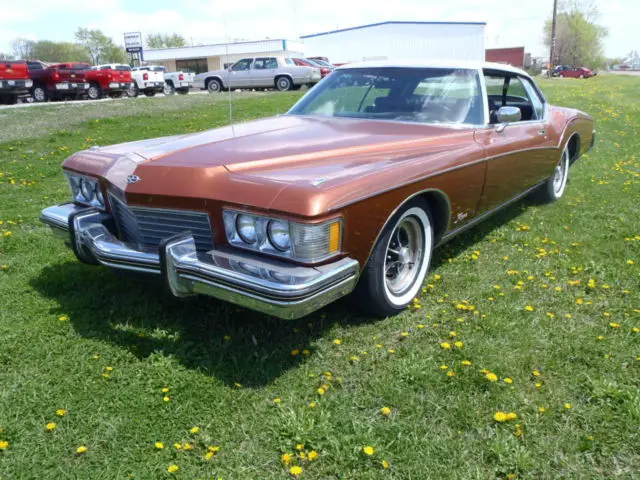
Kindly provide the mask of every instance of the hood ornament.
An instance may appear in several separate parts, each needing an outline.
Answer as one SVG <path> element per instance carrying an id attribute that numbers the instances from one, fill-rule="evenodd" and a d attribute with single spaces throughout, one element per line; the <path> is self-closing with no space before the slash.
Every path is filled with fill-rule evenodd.
<path id="1" fill-rule="evenodd" d="M 128 175 L 126 179 L 127 184 L 133 184 L 138 182 L 142 179 L 138 176 L 134 174 L 132 175 Z"/>

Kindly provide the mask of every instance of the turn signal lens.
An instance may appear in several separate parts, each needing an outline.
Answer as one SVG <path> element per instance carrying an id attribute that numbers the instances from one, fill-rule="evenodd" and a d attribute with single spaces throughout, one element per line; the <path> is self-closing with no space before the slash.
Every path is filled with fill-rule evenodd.
<path id="1" fill-rule="evenodd" d="M 338 220 L 330 225 L 329 230 L 329 253 L 334 253 L 340 250 L 341 229 L 341 224 Z"/>

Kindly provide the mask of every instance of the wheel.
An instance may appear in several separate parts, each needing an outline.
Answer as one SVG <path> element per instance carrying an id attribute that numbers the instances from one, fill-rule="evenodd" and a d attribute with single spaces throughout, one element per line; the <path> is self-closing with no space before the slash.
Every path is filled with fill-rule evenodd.
<path id="1" fill-rule="evenodd" d="M 40 102 L 44 102 L 48 100 L 48 95 L 45 88 L 41 86 L 37 86 L 33 88 L 33 92 L 32 94 L 34 101 L 40 103 Z"/>
<path id="2" fill-rule="evenodd" d="M 563 196 L 567 183 L 570 165 L 570 158 L 568 145 L 564 150 L 560 159 L 554 170 L 553 174 L 541 187 L 537 195 L 539 200 L 546 203 L 550 203 L 559 199 Z"/>
<path id="3" fill-rule="evenodd" d="M 219 79 L 211 79 L 207 84 L 207 90 L 211 93 L 217 93 L 221 91 L 222 89 L 222 85 Z"/>
<path id="4" fill-rule="evenodd" d="M 165 82 L 163 93 L 168 96 L 168 95 L 172 95 L 175 94 L 176 91 L 172 83 L 169 82 Z"/>
<path id="5" fill-rule="evenodd" d="M 354 293 L 354 299 L 358 302 L 358 306 L 367 310 L 374 315 L 383 317 L 398 314 L 409 305 L 420 291 L 428 270 L 433 248 L 433 230 L 431 217 L 427 204 L 423 201 L 417 199 L 409 202 L 401 208 L 387 224 L 379 237 Z"/>
<path id="6" fill-rule="evenodd" d="M 187 88 L 182 88 L 177 90 L 177 93 L 181 95 L 185 95 L 189 93 L 189 89 Z"/>
<path id="7" fill-rule="evenodd" d="M 100 88 L 97 84 L 91 84 L 87 92 L 89 99 L 94 100 L 100 99 L 102 96 L 102 92 Z"/>
<path id="8" fill-rule="evenodd" d="M 302 87 L 302 85 L 293 85 L 292 88 L 292 90 L 297 91 L 301 89 Z"/>
<path id="9" fill-rule="evenodd" d="M 154 91 L 146 90 L 145 92 L 144 90 L 144 95 L 148 97 L 154 97 L 156 95 L 156 91 Z"/>
<path id="10" fill-rule="evenodd" d="M 275 82 L 277 90 L 282 91 L 287 91 L 291 89 L 292 85 L 290 78 L 285 76 L 281 76 L 281 77 L 276 78 Z"/>
<path id="11" fill-rule="evenodd" d="M 131 98 L 136 98 L 139 94 L 140 92 L 138 87 L 136 83 L 133 83 L 133 86 L 129 88 L 126 92 L 127 96 L 128 96 Z"/>

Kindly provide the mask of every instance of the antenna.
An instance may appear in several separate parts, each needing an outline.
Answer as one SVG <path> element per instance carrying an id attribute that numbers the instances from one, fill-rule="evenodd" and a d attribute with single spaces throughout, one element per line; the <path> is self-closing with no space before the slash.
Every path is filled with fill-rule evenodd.
<path id="1" fill-rule="evenodd" d="M 231 82 L 232 77 L 231 72 L 227 72 L 228 74 L 228 96 L 229 118 L 229 123 L 231 127 L 232 132 L 232 136 L 235 137 L 235 131 L 233 122 L 232 109 L 232 93 Z M 227 24 L 226 19 L 223 22 L 225 31 L 226 43 L 225 41 L 226 56 L 226 60 L 225 64 L 229 64 L 229 36 L 227 30 Z"/>

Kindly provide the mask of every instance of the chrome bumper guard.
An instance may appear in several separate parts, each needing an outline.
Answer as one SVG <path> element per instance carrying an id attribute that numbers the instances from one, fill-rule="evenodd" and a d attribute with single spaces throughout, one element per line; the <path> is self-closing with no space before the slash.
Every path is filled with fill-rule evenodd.
<path id="1" fill-rule="evenodd" d="M 302 317 L 350 293 L 356 285 L 359 272 L 359 264 L 355 259 L 345 258 L 332 263 L 316 267 L 304 267 L 266 258 L 261 258 L 254 254 L 220 248 L 198 253 L 193 237 L 189 232 L 165 238 L 156 249 L 141 249 L 134 245 L 120 240 L 114 235 L 115 226 L 111 215 L 98 210 L 69 203 L 43 209 L 40 219 L 51 228 L 56 235 L 66 240 L 80 261 L 92 264 L 100 264 L 113 268 L 161 276 L 173 295 L 180 297 L 196 294 L 204 294 L 285 319 L 294 319 Z"/>

